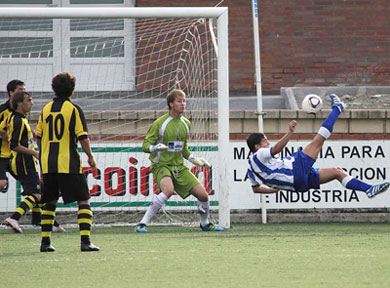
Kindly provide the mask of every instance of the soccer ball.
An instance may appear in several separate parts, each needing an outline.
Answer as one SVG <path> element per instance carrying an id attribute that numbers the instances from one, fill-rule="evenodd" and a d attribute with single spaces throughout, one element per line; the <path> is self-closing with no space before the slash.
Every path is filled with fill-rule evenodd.
<path id="1" fill-rule="evenodd" d="M 314 114 L 320 111 L 322 107 L 323 103 L 322 99 L 317 95 L 313 94 L 309 94 L 303 99 L 302 104 L 302 109 L 306 112 L 312 114 Z"/>

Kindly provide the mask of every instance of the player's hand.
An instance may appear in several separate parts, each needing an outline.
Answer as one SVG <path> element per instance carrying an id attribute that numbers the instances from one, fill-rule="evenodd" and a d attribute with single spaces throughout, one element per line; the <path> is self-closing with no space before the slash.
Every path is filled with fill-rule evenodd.
<path id="1" fill-rule="evenodd" d="M 210 163 L 205 159 L 202 157 L 195 157 L 192 155 L 190 155 L 188 159 L 190 162 L 197 166 L 203 167 L 201 166 L 211 167 Z"/>
<path id="2" fill-rule="evenodd" d="M 93 156 L 88 158 L 88 163 L 92 169 L 92 172 L 96 171 L 96 162 Z"/>
<path id="3" fill-rule="evenodd" d="M 150 146 L 149 151 L 152 152 L 157 151 L 168 150 L 168 147 L 165 145 L 161 143 L 158 144 Z"/>
<path id="4" fill-rule="evenodd" d="M 295 129 L 297 125 L 297 121 L 293 120 L 289 123 L 289 132 L 294 133 Z"/>
<path id="5" fill-rule="evenodd" d="M 34 150 L 33 155 L 34 157 L 39 160 L 39 156 L 40 156 L 39 152 L 35 151 Z"/>

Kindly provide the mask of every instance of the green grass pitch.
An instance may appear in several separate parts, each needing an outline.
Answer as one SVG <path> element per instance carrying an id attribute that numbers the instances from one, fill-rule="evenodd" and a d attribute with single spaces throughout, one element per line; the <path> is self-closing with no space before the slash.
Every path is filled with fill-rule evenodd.
<path id="1" fill-rule="evenodd" d="M 227 231 L 218 233 L 202 232 L 196 227 L 149 227 L 149 234 L 137 234 L 132 227 L 94 228 L 92 234 L 92 241 L 101 248 L 101 252 L 87 253 L 79 252 L 79 235 L 77 229 L 70 229 L 68 233 L 52 235 L 52 243 L 58 251 L 52 253 L 39 253 L 40 237 L 39 230 L 26 230 L 23 235 L 15 234 L 10 230 L 0 230 L 0 239 L 1 287 L 161 287 L 356 287 L 390 287 L 390 225 L 382 224 L 280 224 L 276 225 L 235 225 Z"/>

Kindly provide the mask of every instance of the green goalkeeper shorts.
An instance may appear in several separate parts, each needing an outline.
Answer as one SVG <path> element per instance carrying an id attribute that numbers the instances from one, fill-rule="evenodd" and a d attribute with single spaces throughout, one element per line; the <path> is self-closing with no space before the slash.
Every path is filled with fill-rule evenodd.
<path id="1" fill-rule="evenodd" d="M 196 185 L 201 183 L 196 177 L 189 169 L 189 168 L 183 165 L 179 166 L 174 166 L 160 165 L 156 165 L 152 165 L 152 172 L 156 181 L 157 187 L 161 192 L 160 186 L 160 182 L 162 178 L 166 177 L 170 177 L 173 183 L 175 192 L 179 195 L 184 199 L 191 195 L 190 190 Z"/>

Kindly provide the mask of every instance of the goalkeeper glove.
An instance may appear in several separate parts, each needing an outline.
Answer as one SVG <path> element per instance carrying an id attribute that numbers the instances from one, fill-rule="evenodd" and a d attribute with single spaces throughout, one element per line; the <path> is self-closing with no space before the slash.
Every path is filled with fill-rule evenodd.
<path id="1" fill-rule="evenodd" d="M 168 150 L 168 147 L 165 145 L 161 143 L 158 144 L 154 145 L 153 145 L 149 147 L 149 150 L 152 154 L 152 152 L 157 151 Z"/>
<path id="2" fill-rule="evenodd" d="M 192 163 L 197 166 L 202 166 L 211 167 L 210 163 L 202 157 L 197 158 L 192 155 L 191 154 L 188 158 L 188 160 Z"/>

